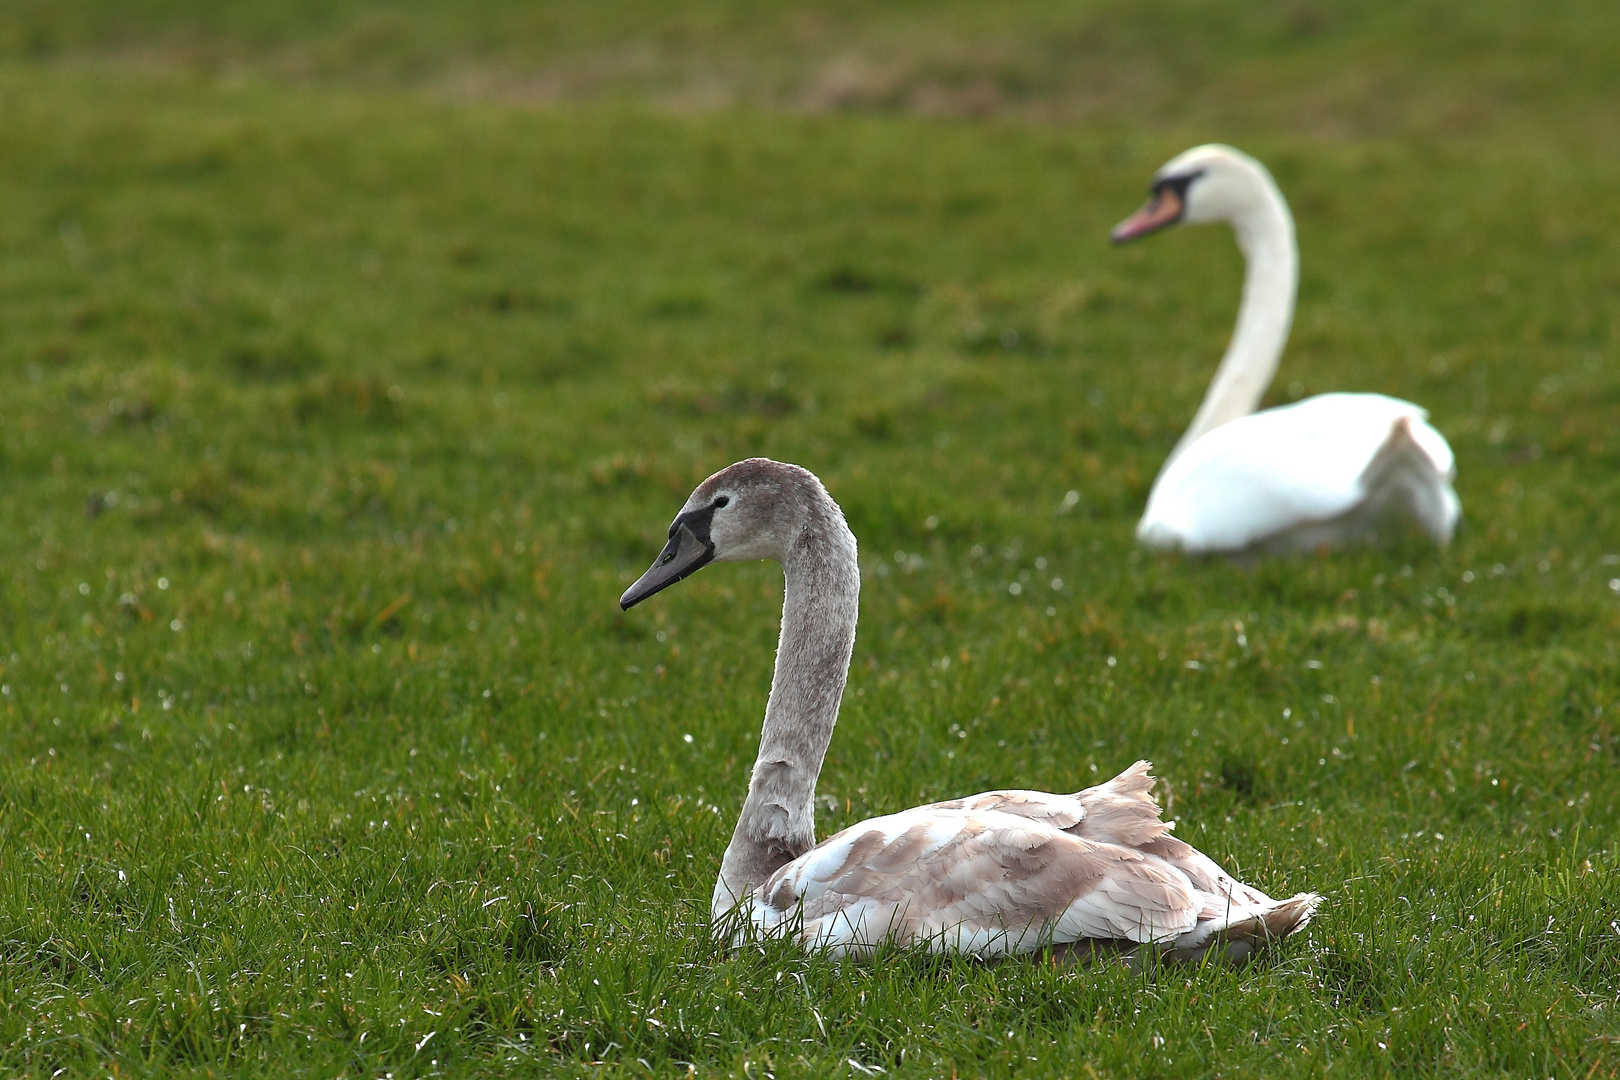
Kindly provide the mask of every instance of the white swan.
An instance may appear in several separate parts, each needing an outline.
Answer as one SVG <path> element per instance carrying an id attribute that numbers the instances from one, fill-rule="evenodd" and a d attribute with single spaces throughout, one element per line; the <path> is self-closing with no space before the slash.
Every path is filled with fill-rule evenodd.
<path id="1" fill-rule="evenodd" d="M 1274 376 L 1291 325 L 1297 284 L 1298 258 L 1292 215 L 1264 165 L 1229 146 L 1207 145 L 1188 150 L 1158 170 L 1148 203 L 1112 231 L 1113 242 L 1122 243 L 1179 222 L 1229 222 L 1248 263 L 1235 331 L 1198 412 L 1158 474 L 1136 534 L 1144 545 L 1201 553 L 1331 546 L 1367 539 L 1404 518 L 1413 521 L 1440 545 L 1450 542 L 1461 508 L 1453 487 L 1454 457 L 1444 437 L 1426 422 L 1427 412 L 1413 403 L 1377 394 L 1330 393 L 1256 413 L 1255 409 Z"/>
<path id="2" fill-rule="evenodd" d="M 1108 782 L 1070 795 L 1008 789 L 930 805 L 858 823 L 817 845 L 814 833 L 814 788 L 834 728 L 854 644 L 860 583 L 855 538 L 818 478 L 800 467 L 753 458 L 730 466 L 700 484 L 670 526 L 668 544 L 649 570 L 620 597 L 626 609 L 714 561 L 774 559 L 783 565 L 787 586 L 776 664 L 750 787 L 713 892 L 712 914 L 723 933 L 783 935 L 839 955 L 867 953 L 885 941 L 994 958 L 1044 948 L 1155 949 L 1175 959 L 1193 958 L 1215 948 L 1234 961 L 1305 926 L 1321 898 L 1307 892 L 1280 902 L 1234 879 L 1210 859 L 1171 835 L 1153 798 L 1147 762 L 1139 762 Z"/>

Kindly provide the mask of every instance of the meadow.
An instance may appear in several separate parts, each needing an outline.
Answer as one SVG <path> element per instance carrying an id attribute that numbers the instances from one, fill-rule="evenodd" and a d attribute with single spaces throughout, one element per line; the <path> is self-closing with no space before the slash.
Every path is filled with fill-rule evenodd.
<path id="1" fill-rule="evenodd" d="M 1473 1076 L 1620 1076 L 1620 105 L 1611 88 L 1620 9 L 1595 3 L 918 3 L 278 4 L 23 0 L 0 11 L 0 1067 L 9 1076 Z M 1148 757 L 1180 835 L 1275 896 L 1312 888 L 1327 898 L 1310 930 L 1249 969 L 981 964 L 900 953 L 849 965 L 774 945 L 726 951 L 708 938 L 708 895 L 745 786 L 769 679 L 782 587 L 774 565 L 719 565 L 626 614 L 617 595 L 650 562 L 691 486 L 728 462 L 759 453 L 813 468 L 843 506 L 863 549 L 862 617 L 851 680 L 819 790 L 821 832 L 921 802 L 1005 785 L 1072 791 Z M 1234 563 L 1138 552 L 1132 532 L 1154 474 L 1197 404 L 1235 315 L 1242 264 L 1227 231 L 1187 228 L 1116 250 L 1105 239 L 1172 153 L 1219 138 L 1267 161 L 1299 218 L 1301 305 L 1271 403 L 1332 389 L 1372 389 L 1422 402 L 1456 449 L 1466 520 L 1455 542 Z"/>

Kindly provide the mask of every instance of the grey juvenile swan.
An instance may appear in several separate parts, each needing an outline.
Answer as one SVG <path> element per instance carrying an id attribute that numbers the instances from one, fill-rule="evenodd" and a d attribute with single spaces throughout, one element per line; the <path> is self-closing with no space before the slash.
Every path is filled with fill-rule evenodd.
<path id="1" fill-rule="evenodd" d="M 1194 959 L 1213 949 L 1237 961 L 1305 926 L 1321 898 L 1306 892 L 1280 902 L 1235 879 L 1209 858 L 1171 835 L 1152 796 L 1148 762 L 1138 762 L 1106 783 L 1070 795 L 1007 789 L 929 805 L 858 823 L 817 844 L 814 832 L 814 788 L 834 729 L 854 645 L 860 584 L 856 540 L 818 478 L 801 467 L 752 458 L 719 471 L 697 487 L 670 527 L 668 544 L 649 570 L 620 597 L 625 610 L 714 561 L 776 559 L 786 571 L 785 602 L 773 680 L 748 795 L 723 860 L 711 907 L 717 928 L 781 936 L 839 955 L 865 955 L 885 941 L 991 958 L 1048 948 L 1154 949 L 1174 959 Z"/>

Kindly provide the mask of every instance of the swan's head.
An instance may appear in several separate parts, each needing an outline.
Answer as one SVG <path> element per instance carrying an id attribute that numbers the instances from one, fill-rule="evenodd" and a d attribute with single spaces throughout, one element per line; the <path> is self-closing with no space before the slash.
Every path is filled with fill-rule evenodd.
<path id="1" fill-rule="evenodd" d="M 1110 236 L 1114 244 L 1124 243 L 1175 224 L 1227 222 L 1236 225 L 1274 199 L 1280 199 L 1270 173 L 1259 161 L 1227 145 L 1207 144 L 1183 152 L 1160 169 L 1153 179 L 1150 197 L 1141 209 L 1115 227 Z"/>
<path id="2" fill-rule="evenodd" d="M 712 561 L 741 561 L 771 559 L 785 563 L 814 513 L 830 507 L 835 515 L 838 510 L 816 476 L 801 467 L 756 457 L 731 465 L 706 479 L 694 491 L 670 526 L 667 544 L 649 569 L 619 599 L 624 610 L 694 573 Z"/>

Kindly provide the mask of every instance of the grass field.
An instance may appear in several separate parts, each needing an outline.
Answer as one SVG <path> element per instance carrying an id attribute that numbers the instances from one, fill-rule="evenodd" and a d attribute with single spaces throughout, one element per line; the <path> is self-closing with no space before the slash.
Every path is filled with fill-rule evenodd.
<path id="1" fill-rule="evenodd" d="M 1617 1077 L 1620 1071 L 1620 111 L 1611 70 L 1620 12 L 1610 4 L 890 4 L 298 5 L 19 0 L 0 16 L 0 1072 L 24 1076 L 824 1075 Z M 708 894 L 745 785 L 772 661 L 781 576 L 770 566 L 718 566 L 628 615 L 615 606 L 697 479 L 752 453 L 799 462 L 821 474 L 862 542 L 865 593 L 853 675 L 820 789 L 823 833 L 868 815 L 1001 785 L 1073 790 L 1147 756 L 1181 835 L 1273 894 L 1315 888 L 1328 898 L 1310 932 L 1255 969 L 1136 972 L 895 957 L 843 966 L 782 947 L 722 952 L 706 936 Z M 1298 215 L 1304 274 L 1295 332 L 1271 401 L 1332 389 L 1375 389 L 1423 402 L 1456 448 L 1467 520 L 1456 543 L 1237 565 L 1137 553 L 1131 533 L 1154 473 L 1197 403 L 1234 316 L 1241 265 L 1227 232 L 1189 229 L 1116 251 L 1104 239 L 1171 153 L 1219 137 L 1268 161 Z"/>

